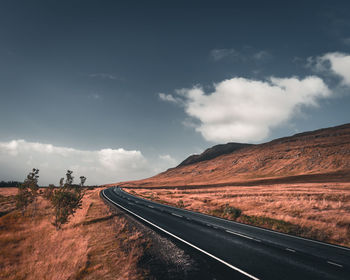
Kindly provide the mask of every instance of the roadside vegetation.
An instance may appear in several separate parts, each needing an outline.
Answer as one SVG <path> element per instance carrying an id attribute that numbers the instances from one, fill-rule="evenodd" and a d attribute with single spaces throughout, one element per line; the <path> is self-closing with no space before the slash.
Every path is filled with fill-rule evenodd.
<path id="1" fill-rule="evenodd" d="M 124 189 L 131 193 L 162 203 L 219 217 L 274 230 L 281 232 L 350 247 L 350 183 L 306 183 L 304 184 L 283 184 L 252 186 L 232 186 L 211 188 L 206 186 L 183 190 L 167 188 L 161 189 Z"/>
<path id="2" fill-rule="evenodd" d="M 74 215 L 77 209 L 81 208 L 83 198 L 85 191 L 83 188 L 86 179 L 85 175 L 80 177 L 81 181 L 80 185 L 73 184 L 74 177 L 73 176 L 73 171 L 67 170 L 65 183 L 63 178 L 60 179 L 60 186 L 57 188 L 51 183 L 48 188 L 45 188 L 45 191 L 39 190 L 38 180 L 39 178 L 39 169 L 33 168 L 23 183 L 17 186 L 18 192 L 15 198 L 16 204 L 16 208 L 21 211 L 23 215 L 29 205 L 31 205 L 34 210 L 33 215 L 37 214 L 35 212 L 37 205 L 38 197 L 42 197 L 48 200 L 51 204 L 54 210 L 54 216 L 55 218 L 52 224 L 59 230 L 62 226 L 64 224 L 68 222 L 70 216 Z"/>
<path id="3" fill-rule="evenodd" d="M 148 243 L 142 236 L 140 232 L 130 227 L 125 219 L 118 214 L 111 212 L 100 198 L 98 193 L 103 189 L 95 187 L 83 187 L 86 179 L 83 175 L 79 184 L 74 186 L 72 172 L 68 170 L 65 180 L 60 179 L 60 187 L 53 186 L 42 188 L 38 188 L 39 170 L 33 169 L 28 175 L 24 183 L 16 188 L 0 188 L 0 249 L 0 279 L 144 279 L 148 272 L 138 267 L 139 262 L 143 255 Z"/>

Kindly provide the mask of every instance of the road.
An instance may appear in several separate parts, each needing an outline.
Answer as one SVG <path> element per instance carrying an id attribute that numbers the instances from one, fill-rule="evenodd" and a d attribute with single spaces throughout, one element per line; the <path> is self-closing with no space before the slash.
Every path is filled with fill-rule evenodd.
<path id="1" fill-rule="evenodd" d="M 207 215 L 157 203 L 134 196 L 125 192 L 121 188 L 113 187 L 102 191 L 102 197 L 110 203 L 132 215 L 154 229 L 195 249 L 226 266 L 232 273 L 231 279 L 327 279 L 350 279 L 350 248 L 338 246 L 284 234 Z"/>

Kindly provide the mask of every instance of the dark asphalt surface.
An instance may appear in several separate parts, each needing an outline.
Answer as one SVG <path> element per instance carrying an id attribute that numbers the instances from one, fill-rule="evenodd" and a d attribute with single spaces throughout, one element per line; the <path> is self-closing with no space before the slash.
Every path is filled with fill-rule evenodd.
<path id="1" fill-rule="evenodd" d="M 348 248 L 296 237 L 260 228 L 234 222 L 157 203 L 134 196 L 125 192 L 121 189 L 113 187 L 102 191 L 102 197 L 114 205 L 122 209 L 153 228 L 166 234 L 184 243 L 226 266 L 232 273 L 228 279 L 350 279 L 350 249 Z"/>

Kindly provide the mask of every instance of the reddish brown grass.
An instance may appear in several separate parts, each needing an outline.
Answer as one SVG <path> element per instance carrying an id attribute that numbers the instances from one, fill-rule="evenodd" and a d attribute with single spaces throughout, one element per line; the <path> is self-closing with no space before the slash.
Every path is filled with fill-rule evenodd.
<path id="1" fill-rule="evenodd" d="M 108 208 L 99 197 L 99 189 L 87 192 L 83 200 L 83 207 L 77 211 L 75 215 L 68 224 L 58 231 L 51 225 L 52 209 L 47 201 L 39 199 L 36 212 L 30 207 L 23 217 L 18 211 L 13 211 L 0 218 L 0 279 L 139 279 L 145 274 L 136 266 L 143 253 L 143 241 L 139 232 L 135 231 L 130 231 L 126 225 L 126 220 L 109 212 Z"/>
<path id="2" fill-rule="evenodd" d="M 238 150 L 230 154 L 223 155 L 210 160 L 203 161 L 193 164 L 170 169 L 155 176 L 142 180 L 118 183 L 124 186 L 147 187 L 182 186 L 218 184 L 233 185 L 246 185 L 248 181 L 263 180 L 278 180 L 283 183 L 298 182 L 350 182 L 350 123 L 342 126 L 305 133 L 285 138 L 277 139 L 267 143 L 251 146 Z M 257 185 L 256 182 L 250 185 Z"/>
<path id="3" fill-rule="evenodd" d="M 0 188 L 0 217 L 14 210 L 16 205 L 15 198 L 16 193 L 17 195 L 17 188 Z"/>
<path id="4" fill-rule="evenodd" d="M 242 210 L 242 215 L 235 220 L 242 222 L 249 223 L 286 232 L 346 246 L 350 246 L 350 183 L 333 183 L 327 184 L 305 183 L 303 184 L 283 184 L 255 186 L 232 186 L 212 188 L 201 188 L 182 190 L 165 188 L 161 189 L 129 189 L 128 191 L 149 199 L 176 206 L 183 204 L 184 208 L 230 219 L 235 219 L 230 215 L 222 211 L 227 205 Z"/>
<path id="5" fill-rule="evenodd" d="M 17 188 L 0 188 L 0 195 L 5 196 L 12 196 L 17 194 L 18 190 Z"/>
<path id="6" fill-rule="evenodd" d="M 243 222 L 333 243 L 350 246 L 350 124 L 341 126 L 304 133 L 271 141 L 267 143 L 251 146 L 212 159 L 170 169 L 150 178 L 141 180 L 110 184 L 122 186 L 134 191 L 139 195 L 152 199 L 193 210 L 232 219 Z M 236 214 L 241 210 L 241 215 Z"/>

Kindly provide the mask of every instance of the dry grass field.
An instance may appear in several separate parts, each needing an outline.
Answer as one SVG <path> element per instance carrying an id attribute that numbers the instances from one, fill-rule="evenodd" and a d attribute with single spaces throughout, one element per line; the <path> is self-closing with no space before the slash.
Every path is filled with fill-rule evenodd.
<path id="1" fill-rule="evenodd" d="M 43 199 L 39 199 L 36 210 L 32 207 L 27 210 L 23 215 L 15 209 L 0 217 L 0 279 L 124 279 L 143 279 L 146 272 L 137 267 L 138 261 L 142 257 L 145 246 L 147 245 L 139 232 L 128 227 L 125 219 L 115 214 L 111 213 L 99 197 L 99 189 L 87 191 L 83 201 L 83 207 L 77 211 L 68 224 L 64 226 L 62 230 L 57 231 L 51 223 L 51 209 L 48 202 Z M 5 189 L 0 188 L 0 204 L 9 211 L 13 198 L 16 193 L 16 188 Z"/>
<path id="2" fill-rule="evenodd" d="M 350 123 L 339 126 L 302 133 L 274 140 L 267 143 L 247 146 L 227 154 L 223 154 L 214 158 L 206 159 L 205 152 L 197 156 L 203 160 L 187 164 L 182 164 L 152 177 L 141 180 L 109 184 L 109 186 L 117 185 L 146 198 L 180 207 L 279 231 L 291 234 L 350 247 Z"/>
<path id="3" fill-rule="evenodd" d="M 336 183 L 316 183 L 282 184 L 248 186 L 202 187 L 183 189 L 172 188 L 154 189 L 124 188 L 129 192 L 156 201 L 179 207 L 246 223 L 300 236 L 350 247 L 350 183 L 340 182 Z"/>
<path id="4" fill-rule="evenodd" d="M 14 210 L 16 206 L 15 197 L 15 196 L 17 193 L 17 188 L 0 188 L 0 217 Z"/>

